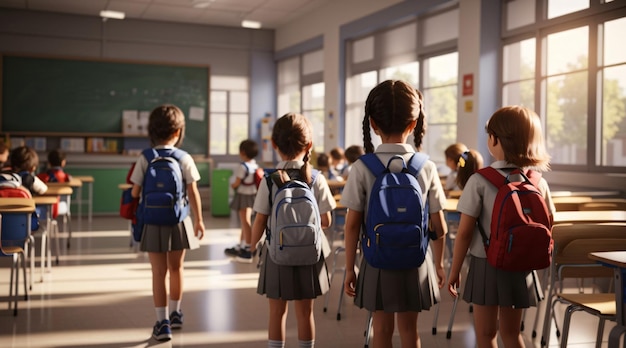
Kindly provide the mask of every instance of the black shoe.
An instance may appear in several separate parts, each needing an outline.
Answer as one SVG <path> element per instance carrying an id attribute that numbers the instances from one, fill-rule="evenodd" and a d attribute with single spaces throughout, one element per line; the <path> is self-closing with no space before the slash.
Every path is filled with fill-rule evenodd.
<path id="1" fill-rule="evenodd" d="M 241 249 L 239 245 L 237 245 L 235 246 L 230 248 L 226 248 L 224 251 L 225 254 L 232 257 L 235 257 L 239 255 Z"/>

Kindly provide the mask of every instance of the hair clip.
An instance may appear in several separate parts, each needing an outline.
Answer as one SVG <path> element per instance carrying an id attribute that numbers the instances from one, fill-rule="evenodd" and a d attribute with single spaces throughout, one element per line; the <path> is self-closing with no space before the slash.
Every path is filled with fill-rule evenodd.
<path id="1" fill-rule="evenodd" d="M 459 158 L 458 161 L 457 165 L 460 167 L 465 167 L 466 163 L 468 159 L 469 151 L 466 151 L 462 153 Z"/>

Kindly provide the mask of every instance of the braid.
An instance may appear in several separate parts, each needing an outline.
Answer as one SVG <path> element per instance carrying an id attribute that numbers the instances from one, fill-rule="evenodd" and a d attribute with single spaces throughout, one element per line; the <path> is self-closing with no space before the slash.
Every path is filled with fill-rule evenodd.
<path id="1" fill-rule="evenodd" d="M 302 167 L 300 169 L 300 174 L 302 179 L 307 183 L 311 184 L 312 176 L 311 171 L 311 167 L 309 162 L 310 158 L 310 151 L 307 151 L 303 158 L 304 163 Z"/>
<path id="2" fill-rule="evenodd" d="M 372 153 L 374 152 L 374 148 L 372 143 L 370 130 L 369 117 L 367 111 L 364 117 L 362 126 L 363 132 L 363 137 L 365 153 Z"/>
<path id="3" fill-rule="evenodd" d="M 426 125 L 425 120 L 426 116 L 424 112 L 424 97 L 421 91 L 415 89 L 418 96 L 419 112 L 418 118 L 413 132 L 416 151 L 420 151 L 422 146 L 423 138 L 425 134 L 426 130 Z"/>

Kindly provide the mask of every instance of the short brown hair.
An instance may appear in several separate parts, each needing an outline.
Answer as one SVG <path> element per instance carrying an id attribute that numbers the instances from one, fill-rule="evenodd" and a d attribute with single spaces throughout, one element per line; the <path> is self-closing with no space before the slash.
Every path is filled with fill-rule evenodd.
<path id="1" fill-rule="evenodd" d="M 17 172 L 27 171 L 30 172 L 38 166 L 39 160 L 37 152 L 31 148 L 26 146 L 20 146 L 12 150 L 10 154 L 10 163 L 13 170 Z"/>
<path id="2" fill-rule="evenodd" d="M 181 134 L 175 146 L 181 146 L 184 135 L 185 119 L 182 110 L 174 105 L 166 104 L 157 107 L 152 111 L 149 117 L 148 132 L 152 145 L 158 145 L 168 140 L 179 130 L 181 130 Z"/>
<path id="3" fill-rule="evenodd" d="M 517 165 L 519 167 L 533 167 L 541 171 L 549 170 L 549 165 L 550 157 L 545 148 L 540 120 L 538 115 L 533 111 L 525 107 L 519 106 L 507 106 L 497 110 L 491 117 L 487 123 L 485 128 L 487 133 L 495 138 L 495 140 L 500 142 L 507 162 Z"/>

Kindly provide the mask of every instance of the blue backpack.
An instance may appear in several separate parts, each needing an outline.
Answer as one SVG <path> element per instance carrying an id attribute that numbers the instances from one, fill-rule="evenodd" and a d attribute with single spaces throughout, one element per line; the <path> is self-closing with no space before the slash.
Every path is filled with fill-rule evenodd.
<path id="1" fill-rule="evenodd" d="M 140 219 L 142 224 L 167 225 L 175 225 L 184 220 L 189 214 L 189 208 L 188 199 L 186 193 L 186 185 L 179 162 L 187 153 L 179 149 L 157 149 L 149 148 L 142 152 L 148 162 L 148 166 L 144 176 L 142 188 L 142 198 L 137 211 L 138 219 Z"/>
<path id="2" fill-rule="evenodd" d="M 368 204 L 367 215 L 361 241 L 365 259 L 371 266 L 382 269 L 409 269 L 419 267 L 425 259 L 429 241 L 427 200 L 422 198 L 422 190 L 417 179 L 417 175 L 428 159 L 427 155 L 420 153 L 415 153 L 410 159 L 407 164 L 402 156 L 397 155 L 391 158 L 386 167 L 373 152 L 359 157 L 376 178 L 371 191 Z M 389 166 L 393 160 L 402 161 L 403 169 L 396 173 L 390 171 Z"/>
<path id="3" fill-rule="evenodd" d="M 296 177 L 300 170 L 277 170 L 267 174 L 266 181 L 268 185 L 271 211 L 269 218 L 269 225 L 266 230 L 266 238 L 268 245 L 268 253 L 273 262 L 279 265 L 295 266 L 314 265 L 319 261 L 321 255 L 323 232 L 321 225 L 321 218 L 317 201 L 311 188 L 320 171 L 312 170 L 312 186 Z M 276 192 L 272 193 L 272 184 L 277 184 Z"/>

